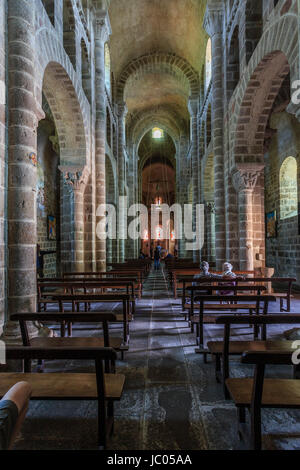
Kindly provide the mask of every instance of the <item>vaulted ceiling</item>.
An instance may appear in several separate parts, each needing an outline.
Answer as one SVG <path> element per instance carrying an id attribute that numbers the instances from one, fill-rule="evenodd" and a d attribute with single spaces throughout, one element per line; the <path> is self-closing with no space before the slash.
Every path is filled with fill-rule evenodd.
<path id="1" fill-rule="evenodd" d="M 201 73 L 205 58 L 207 35 L 202 26 L 206 5 L 206 0 L 111 0 L 109 10 L 112 32 L 109 43 L 111 58 L 111 67 L 116 84 L 117 101 L 126 101 L 128 109 L 126 121 L 127 127 L 127 135 L 131 136 L 131 140 L 135 143 L 153 126 L 161 126 L 173 139 L 178 139 L 181 134 L 187 134 L 189 130 L 189 123 L 188 100 L 189 96 L 199 93 L 199 84 Z M 174 155 L 166 155 L 167 158 L 174 158 Z"/>

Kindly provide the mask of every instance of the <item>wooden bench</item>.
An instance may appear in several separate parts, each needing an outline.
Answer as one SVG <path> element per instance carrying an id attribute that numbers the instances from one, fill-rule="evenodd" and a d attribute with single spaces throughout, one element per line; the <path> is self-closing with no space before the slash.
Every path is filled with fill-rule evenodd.
<path id="1" fill-rule="evenodd" d="M 111 348 L 86 347 L 82 348 L 72 347 L 60 348 L 52 347 L 42 348 L 18 346 L 14 347 L 8 346 L 6 350 L 6 359 L 21 360 L 29 361 L 34 359 L 43 360 L 93 360 L 95 364 L 95 373 L 43 373 L 45 374 L 22 372 L 12 373 L 0 372 L 0 398 L 4 395 L 9 388 L 19 381 L 25 381 L 29 383 L 32 389 L 31 399 L 36 400 L 96 400 L 98 404 L 98 444 L 100 448 L 107 448 L 107 438 L 113 433 L 114 417 L 114 402 L 121 399 L 125 381 L 125 376 L 120 374 L 104 373 L 104 361 L 116 361 L 116 352 Z"/>
<path id="2" fill-rule="evenodd" d="M 292 286 L 295 281 L 296 283 L 296 278 L 285 278 L 281 277 L 263 278 L 256 277 L 252 279 L 247 278 L 245 279 L 237 279 L 238 284 L 244 283 L 243 284 L 251 282 L 256 283 L 260 283 L 260 284 L 264 283 L 268 288 L 268 293 L 276 297 L 280 302 L 280 312 L 290 312 L 291 306 L 292 290 Z M 273 292 L 272 286 L 275 282 L 276 285 L 286 285 L 286 292 Z M 284 308 L 284 299 L 286 302 L 286 308 Z"/>
<path id="3" fill-rule="evenodd" d="M 109 323 L 117 320 L 116 315 L 111 313 L 95 312 L 83 313 L 79 312 L 39 312 L 35 313 L 11 314 L 11 321 L 19 321 L 23 344 L 25 346 L 44 347 L 48 347 L 52 346 L 59 347 L 71 346 L 80 348 L 83 347 L 110 347 L 119 352 L 120 350 L 122 359 L 124 358 L 124 351 L 128 350 L 128 346 L 123 344 L 123 337 L 110 337 L 109 332 Z M 65 324 L 68 323 L 102 323 L 103 337 L 65 337 Z M 60 323 L 61 337 L 39 337 L 29 338 L 27 326 L 27 321 L 40 322 L 49 322 Z"/>
<path id="4" fill-rule="evenodd" d="M 79 294 L 51 293 L 51 298 L 46 301 L 49 303 L 58 303 L 60 313 L 61 312 L 65 312 L 65 307 L 63 306 L 67 303 L 71 303 L 73 308 L 75 302 L 80 308 L 80 304 L 105 303 L 122 303 L 122 313 L 116 315 L 116 323 L 123 323 L 123 339 L 124 345 L 128 345 L 129 341 L 129 323 L 132 319 L 128 306 L 130 299 L 130 295 L 126 294 Z M 69 322 L 69 335 L 73 334 L 72 333 L 71 326 Z M 47 299 L 42 299 L 41 302 L 42 303 Z"/>
<path id="5" fill-rule="evenodd" d="M 188 310 L 189 314 L 189 321 L 191 321 L 191 317 L 193 317 L 196 307 L 200 308 L 200 304 L 201 294 L 198 293 L 202 291 L 204 295 L 213 295 L 214 292 L 217 293 L 220 291 L 224 292 L 233 293 L 242 297 L 245 291 L 249 297 L 250 294 L 261 295 L 265 290 L 266 292 L 266 287 L 257 285 L 255 286 L 247 286 L 233 285 L 235 286 L 205 285 L 201 284 L 196 286 L 190 286 L 186 289 L 190 292 L 191 304 L 184 304 L 184 310 Z M 221 301 L 217 304 L 208 304 L 207 309 L 219 312 L 230 309 L 235 311 L 242 310 L 247 310 L 251 315 L 256 308 L 257 308 L 257 304 L 234 304 L 228 305 L 228 300 L 225 305 Z M 198 305 L 194 304 L 199 301 Z M 229 295 L 223 294 L 227 297 Z"/>
<path id="6" fill-rule="evenodd" d="M 126 294 L 131 296 L 128 305 L 129 309 L 128 311 L 134 315 L 135 311 L 135 301 L 134 286 L 132 280 L 127 281 L 123 280 L 91 279 L 76 279 L 69 278 L 61 280 L 53 278 L 49 280 L 45 278 L 37 283 L 38 291 L 38 301 L 40 304 L 42 298 L 50 295 L 51 296 L 53 292 L 44 292 L 44 288 L 53 289 L 59 289 L 64 293 L 68 293 L 75 294 L 82 290 L 84 294 L 88 294 L 88 290 L 96 291 L 94 290 L 100 290 L 100 293 L 105 293 L 107 289 L 122 290 L 126 290 Z M 89 305 L 85 304 L 86 312 Z M 75 303 L 73 306 L 73 310 L 75 310 Z"/>
<path id="7" fill-rule="evenodd" d="M 282 278 L 278 277 L 274 278 L 252 277 L 242 277 L 238 276 L 234 281 L 236 285 L 264 285 L 267 289 L 267 295 L 272 295 L 280 300 L 280 312 L 290 312 L 291 305 L 292 291 L 292 286 L 293 282 L 297 282 L 295 278 Z M 202 278 L 196 279 L 192 276 L 183 276 L 179 278 L 179 280 L 183 286 L 182 303 L 183 309 L 186 304 L 187 292 L 187 286 L 194 284 L 209 284 L 218 285 L 222 280 L 215 278 Z M 286 284 L 286 291 L 274 293 L 271 284 L 274 283 L 277 285 L 281 284 L 282 285 Z M 284 308 L 284 299 L 286 302 L 286 308 Z"/>
<path id="8" fill-rule="evenodd" d="M 109 280 L 110 279 L 114 279 L 126 281 L 130 281 L 134 282 L 134 287 L 138 294 L 138 298 L 140 299 L 142 295 L 143 287 L 143 281 L 141 273 L 139 271 L 129 270 L 125 271 L 123 270 L 121 271 L 94 272 L 77 272 L 63 273 L 63 279 L 72 278 L 77 278 L 81 279 L 88 278 L 105 279 Z"/>
<path id="9" fill-rule="evenodd" d="M 196 282 L 200 279 L 194 279 L 194 276 L 199 275 L 200 272 L 199 267 L 196 269 L 190 269 L 175 271 L 173 271 L 173 284 L 174 298 L 177 299 L 178 295 L 178 288 L 184 288 L 183 283 L 188 277 L 191 282 Z M 235 271 L 235 273 L 238 277 L 241 276 L 254 276 L 254 271 Z M 224 273 L 215 271 L 211 271 L 211 274 L 221 275 Z M 222 282 L 222 279 L 216 277 L 214 282 Z M 214 278 L 210 277 L 208 278 L 202 278 L 205 279 L 211 280 Z M 225 276 L 223 282 L 227 282 Z"/>
<path id="10" fill-rule="evenodd" d="M 249 351 L 244 353 L 241 360 L 243 364 L 255 364 L 255 372 L 253 378 L 230 378 L 225 381 L 230 395 L 236 405 L 238 412 L 238 426 L 239 436 L 248 440 L 250 448 L 254 450 L 261 450 L 262 446 L 261 415 L 262 408 L 289 409 L 300 409 L 300 380 L 290 379 L 265 378 L 265 367 L 268 365 L 292 365 L 292 353 L 289 348 L 285 351 Z M 250 410 L 250 430 L 246 423 L 246 409 Z"/>
<path id="11" fill-rule="evenodd" d="M 240 356 L 246 351 L 254 351 L 285 350 L 292 349 L 293 341 L 279 340 L 267 340 L 267 330 L 266 335 L 261 341 L 256 340 L 252 341 L 233 341 L 230 339 L 231 325 L 250 325 L 259 326 L 271 324 L 300 324 L 300 315 L 289 315 L 269 314 L 265 317 L 259 316 L 232 316 L 220 317 L 215 320 L 216 324 L 224 325 L 224 334 L 223 341 L 211 341 L 207 343 L 208 349 L 215 359 L 215 366 L 216 380 L 222 383 L 224 392 L 225 398 L 230 398 L 225 383 L 231 374 L 229 369 L 230 363 L 230 356 Z"/>
<path id="12" fill-rule="evenodd" d="M 216 311 L 211 312 L 210 303 L 208 302 L 229 302 L 222 311 L 222 315 L 227 314 L 232 315 L 232 305 L 241 302 L 242 309 L 249 310 L 249 306 L 255 305 L 255 309 L 253 313 L 257 315 L 267 315 L 268 311 L 268 306 L 270 302 L 275 302 L 276 300 L 273 296 L 259 295 L 229 295 L 203 295 L 198 297 L 200 302 L 199 311 L 199 315 L 194 315 L 191 319 L 192 324 L 196 325 L 196 341 L 200 348 L 196 350 L 196 352 L 204 355 L 204 361 L 206 362 L 207 355 L 210 351 L 204 347 L 204 324 L 207 323 L 212 315 L 216 316 Z M 263 325 L 262 337 L 266 340 L 266 329 Z M 257 337 L 257 330 L 254 329 L 254 337 Z M 207 317 L 203 317 L 205 312 Z M 215 318 L 211 321 L 215 323 Z M 236 308 L 237 312 L 240 309 Z"/>

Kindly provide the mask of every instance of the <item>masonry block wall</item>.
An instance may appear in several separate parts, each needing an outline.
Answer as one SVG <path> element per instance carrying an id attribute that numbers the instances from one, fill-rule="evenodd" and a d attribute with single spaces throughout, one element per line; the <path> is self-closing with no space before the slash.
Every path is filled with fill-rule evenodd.
<path id="1" fill-rule="evenodd" d="M 266 212 L 270 212 L 276 210 L 278 224 L 276 237 L 267 239 L 266 246 L 267 265 L 274 267 L 276 274 L 278 274 L 300 278 L 300 236 L 298 215 L 299 187 L 299 166 L 300 136 L 299 138 L 300 124 L 293 116 L 285 112 L 273 114 L 271 120 L 271 126 L 275 131 L 268 151 L 265 156 L 266 167 L 265 171 L 266 177 L 266 189 L 265 196 Z M 297 192 L 296 195 L 290 185 L 285 192 L 284 176 L 281 171 L 284 167 L 285 163 L 291 156 L 295 159 L 294 175 L 288 175 L 288 181 L 293 179 L 297 186 Z M 283 204 L 286 200 L 289 204 L 290 210 L 288 215 L 283 213 Z"/>

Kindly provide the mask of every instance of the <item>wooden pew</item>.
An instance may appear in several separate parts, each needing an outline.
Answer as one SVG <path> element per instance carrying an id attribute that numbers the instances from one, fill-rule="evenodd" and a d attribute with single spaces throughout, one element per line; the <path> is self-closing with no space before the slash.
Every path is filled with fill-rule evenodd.
<path id="1" fill-rule="evenodd" d="M 129 281 L 110 279 L 94 279 L 88 280 L 87 278 L 79 279 L 68 278 L 61 280 L 44 278 L 42 281 L 38 280 L 37 286 L 38 288 L 38 302 L 42 304 L 43 297 L 51 296 L 53 292 L 45 293 L 43 289 L 48 288 L 52 289 L 54 288 L 61 289 L 61 291 L 66 293 L 68 292 L 72 294 L 79 293 L 80 290 L 83 290 L 84 294 L 88 294 L 88 290 L 99 290 L 103 293 L 105 293 L 107 289 L 119 289 L 126 290 L 126 294 L 130 296 L 129 307 L 129 311 L 133 316 L 135 312 L 135 302 L 134 285 L 131 279 Z M 87 312 L 87 304 L 85 304 L 86 310 Z M 73 305 L 73 310 L 75 310 L 75 305 Z"/>
<path id="2" fill-rule="evenodd" d="M 300 324 L 300 315 L 291 315 L 269 314 L 264 317 L 242 315 L 221 317 L 215 319 L 216 324 L 224 325 L 224 334 L 223 341 L 211 341 L 206 344 L 210 352 L 215 359 L 215 364 L 216 380 L 222 383 L 225 397 L 230 398 L 225 384 L 230 375 L 230 362 L 229 360 L 231 355 L 236 356 L 241 355 L 246 351 L 288 350 L 292 348 L 293 341 L 279 340 L 267 340 L 267 332 L 264 340 L 244 341 L 233 341 L 230 339 L 231 325 L 253 325 L 257 327 L 262 325 L 275 324 L 289 323 L 290 324 Z"/>
<path id="3" fill-rule="evenodd" d="M 185 281 L 187 276 L 191 281 L 189 282 L 193 282 L 193 276 L 194 276 L 198 275 L 200 271 L 199 268 L 195 269 L 173 270 L 173 286 L 174 298 L 177 299 L 178 295 L 178 289 L 181 288 L 183 289 L 183 281 Z M 235 271 L 235 273 L 238 277 L 243 276 L 254 276 L 254 271 Z M 215 271 L 211 271 L 211 275 L 212 274 L 222 275 L 224 273 Z M 196 282 L 199 280 L 197 279 L 194 281 Z M 218 281 L 221 282 L 220 278 Z M 208 278 L 206 279 L 210 279 L 212 278 Z M 226 278 L 224 278 L 225 282 Z"/>
<path id="4" fill-rule="evenodd" d="M 249 351 L 244 353 L 241 360 L 242 364 L 251 364 L 255 365 L 255 372 L 253 378 L 233 378 L 227 379 L 226 384 L 231 397 L 236 405 L 238 412 L 238 425 L 239 437 L 247 439 L 252 450 L 261 450 L 262 446 L 261 415 L 262 408 L 289 409 L 300 409 L 300 380 L 290 379 L 265 378 L 265 369 L 267 365 L 292 365 L 292 351 L 288 349 L 285 351 Z M 246 423 L 246 409 L 250 410 L 250 430 Z"/>
<path id="5" fill-rule="evenodd" d="M 238 285 L 246 285 L 250 284 L 255 285 L 265 285 L 267 289 L 267 295 L 272 295 L 280 300 L 280 312 L 290 312 L 292 294 L 292 286 L 293 282 L 297 282 L 295 278 L 282 278 L 278 277 L 274 278 L 264 278 L 260 277 L 248 278 L 238 276 L 234 281 Z M 187 293 L 187 287 L 192 284 L 208 284 L 212 283 L 217 285 L 219 283 L 223 281 L 217 278 L 204 278 L 196 279 L 192 276 L 184 276 L 178 279 L 183 283 L 183 293 L 182 300 L 183 310 L 186 303 Z M 282 285 L 286 284 L 285 292 L 274 293 L 270 286 L 273 283 Z M 284 299 L 286 302 L 286 310 L 284 307 L 283 303 Z M 224 279 L 225 283 L 227 281 Z"/>
<path id="6" fill-rule="evenodd" d="M 206 363 L 206 358 L 209 350 L 204 348 L 204 330 L 203 325 L 210 320 L 209 316 L 216 316 L 216 309 L 212 310 L 210 302 L 229 302 L 229 305 L 223 305 L 222 314 L 232 314 L 232 306 L 236 303 L 241 302 L 236 309 L 237 313 L 240 310 L 249 310 L 250 306 L 255 306 L 252 312 L 259 316 L 261 312 L 265 316 L 268 312 L 268 308 L 269 302 L 275 302 L 276 300 L 273 296 L 259 295 L 224 295 L 226 296 L 218 295 L 203 295 L 199 297 L 200 306 L 199 311 L 199 316 L 195 315 L 191 318 L 191 322 L 196 325 L 196 340 L 199 347 L 196 352 L 204 355 L 204 360 Z M 266 329 L 263 325 L 262 334 L 262 339 L 266 339 Z M 254 330 L 254 336 L 258 335 L 257 334 L 256 330 Z M 215 317 L 211 320 L 215 323 Z M 206 317 L 203 316 L 205 312 Z"/>
<path id="7" fill-rule="evenodd" d="M 254 286 L 244 286 L 238 285 L 232 286 L 210 285 L 206 285 L 200 284 L 196 286 L 190 286 L 187 288 L 190 293 L 191 303 L 184 305 L 184 310 L 189 310 L 189 323 L 194 315 L 195 310 L 196 306 L 200 308 L 200 303 L 195 305 L 201 298 L 202 294 L 199 295 L 199 292 L 203 291 L 203 295 L 212 295 L 214 292 L 219 294 L 214 294 L 220 296 L 219 291 L 231 293 L 232 292 L 236 295 L 242 296 L 245 291 L 248 296 L 252 294 L 260 295 L 266 291 L 266 287 L 258 285 Z M 257 308 L 257 304 L 234 305 L 236 304 L 228 305 L 228 302 L 224 305 L 220 299 L 220 302 L 212 305 L 208 305 L 208 309 L 213 310 L 219 312 L 230 309 L 233 310 L 248 310 L 250 314 Z M 229 297 L 225 293 L 224 296 Z"/>
<path id="8" fill-rule="evenodd" d="M 72 278 L 89 278 L 93 277 L 101 279 L 120 279 L 126 281 L 133 281 L 135 289 L 138 291 L 138 296 L 140 299 L 142 295 L 143 285 L 143 280 L 140 271 L 129 270 L 125 271 L 119 271 L 97 272 L 79 272 L 63 273 L 63 279 Z"/>
<path id="9" fill-rule="evenodd" d="M 296 278 L 283 278 L 281 277 L 263 278 L 256 277 L 252 280 L 248 278 L 244 279 L 237 279 L 238 284 L 251 282 L 258 283 L 265 283 L 266 285 L 275 283 L 277 285 L 282 285 L 286 284 L 286 292 L 282 292 L 274 293 L 272 289 L 268 288 L 268 293 L 274 296 L 280 300 L 280 312 L 290 312 L 291 305 L 292 291 L 292 283 L 296 282 Z M 284 308 L 284 299 L 286 302 L 286 308 Z"/>
<path id="10" fill-rule="evenodd" d="M 118 321 L 116 315 L 111 313 L 95 312 L 84 313 L 78 312 L 38 312 L 34 313 L 27 313 L 11 314 L 11 321 L 19 321 L 23 344 L 24 346 L 45 347 L 62 347 L 69 346 L 81 348 L 82 347 L 112 347 L 115 351 L 120 351 L 123 359 L 124 355 L 124 351 L 128 350 L 128 346 L 124 346 L 122 337 L 110 337 L 109 332 L 109 323 Z M 96 337 L 70 337 L 66 338 L 64 333 L 65 323 L 102 323 L 103 337 L 98 336 Z M 40 322 L 51 322 L 60 323 L 61 327 L 61 337 L 39 337 L 29 338 L 27 326 L 27 321 Z"/>
<path id="11" fill-rule="evenodd" d="M 130 295 L 126 294 L 77 294 L 53 293 L 48 303 L 58 303 L 60 313 L 65 311 L 64 305 L 65 303 L 78 304 L 80 307 L 80 304 L 105 303 L 121 303 L 123 308 L 121 314 L 116 314 L 116 323 L 123 323 L 123 339 L 124 345 L 128 345 L 129 341 L 129 323 L 132 318 L 131 314 L 129 313 L 129 309 Z M 69 336 L 72 332 L 69 325 Z"/>
<path id="12" fill-rule="evenodd" d="M 103 361 L 116 361 L 116 352 L 111 348 L 103 348 L 91 347 L 79 348 L 70 346 L 63 348 L 50 347 L 44 348 L 17 346 L 8 346 L 6 350 L 6 359 L 30 361 L 34 359 L 43 360 L 93 360 L 95 364 L 95 373 L 43 373 L 45 374 L 23 372 L 9 373 L 0 372 L 0 397 L 4 396 L 7 390 L 17 382 L 23 380 L 29 383 L 32 389 L 31 400 L 96 400 L 98 404 L 98 442 L 99 448 L 107 448 L 107 438 L 113 433 L 114 417 L 114 401 L 120 401 L 125 381 L 125 375 L 110 373 L 104 373 Z"/>

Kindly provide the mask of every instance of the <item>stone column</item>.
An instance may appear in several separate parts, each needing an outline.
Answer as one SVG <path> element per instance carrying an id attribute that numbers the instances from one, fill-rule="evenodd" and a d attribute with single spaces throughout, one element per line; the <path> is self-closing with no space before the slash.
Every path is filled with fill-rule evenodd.
<path id="1" fill-rule="evenodd" d="M 223 124 L 224 120 L 223 101 L 224 97 L 223 80 L 223 44 L 222 40 L 224 12 L 222 7 L 214 6 L 214 4 L 208 4 L 204 21 L 204 27 L 211 38 L 212 44 L 212 137 L 214 158 L 215 178 L 215 193 L 214 200 L 215 204 L 216 248 L 216 261 L 217 269 L 221 269 L 222 264 L 225 260 L 226 254 L 226 229 L 225 210 L 224 161 Z"/>
<path id="2" fill-rule="evenodd" d="M 239 247 L 240 269 L 245 270 L 252 271 L 254 268 L 253 232 L 253 196 L 256 185 L 264 167 L 261 165 L 250 165 L 245 164 L 238 167 L 233 174 L 232 177 L 233 184 L 238 194 L 239 224 Z"/>
<path id="3" fill-rule="evenodd" d="M 10 313 L 17 312 L 34 312 L 36 308 L 36 206 L 37 126 L 38 122 L 36 101 L 34 93 L 35 81 L 34 63 L 35 59 L 35 0 L 9 0 L 8 5 L 8 108 L 9 109 L 8 132 L 8 274 L 8 321 Z M 4 330 L 4 339 L 8 342 L 13 342 L 20 336 L 18 324 L 7 321 Z"/>
<path id="4" fill-rule="evenodd" d="M 196 205 L 199 204 L 199 189 L 200 191 L 199 182 L 199 166 L 198 143 L 198 121 L 197 123 L 199 98 L 195 96 L 195 98 L 189 100 L 188 106 L 191 118 L 191 147 L 192 174 L 193 194 L 193 231 L 197 230 L 196 229 Z M 196 262 L 200 260 L 200 250 L 194 250 L 193 255 L 193 260 Z"/>
<path id="5" fill-rule="evenodd" d="M 125 121 L 126 115 L 128 111 L 125 103 L 120 103 L 122 104 L 118 104 L 118 175 L 119 197 L 125 196 L 125 178 L 126 174 L 125 167 L 125 148 L 126 144 Z M 119 262 L 124 262 L 125 258 L 125 240 L 121 240 L 119 237 Z M 118 233 L 122 232 L 125 228 L 126 222 L 122 216 L 120 216 L 119 223 L 119 228 Z M 119 208 L 119 202 L 118 205 Z"/>
<path id="6" fill-rule="evenodd" d="M 105 45 L 111 33 L 111 29 L 109 19 L 107 13 L 103 12 L 96 12 L 95 29 L 95 86 L 96 90 L 95 94 L 96 106 L 95 142 L 95 155 L 96 177 L 96 212 L 99 204 L 105 204 L 106 200 L 105 169 L 106 116 L 105 74 Z M 106 271 L 106 240 L 96 237 L 96 267 L 97 271 Z"/>
<path id="7" fill-rule="evenodd" d="M 215 203 L 213 202 L 209 202 L 207 203 L 206 204 L 206 225 L 205 230 L 206 228 L 207 250 L 207 261 L 210 263 L 215 262 Z"/>
<path id="8" fill-rule="evenodd" d="M 73 208 L 73 219 L 71 222 L 72 231 L 71 244 L 71 252 L 72 256 L 71 267 L 71 271 L 77 272 L 81 272 L 85 271 L 85 246 L 84 231 L 85 225 L 84 202 L 84 193 L 89 177 L 89 171 L 87 167 L 79 168 L 81 167 L 66 167 L 60 166 L 59 169 L 63 173 L 64 183 L 69 187 L 70 191 L 71 200 Z"/>
<path id="9" fill-rule="evenodd" d="M 3 0 L 0 4 L 0 334 L 1 336 L 4 321 L 5 299 L 5 225 L 5 190 L 6 180 L 5 176 L 6 172 L 5 165 L 5 145 L 6 123 L 5 107 L 6 101 L 5 52 L 6 15 L 5 8 L 5 3 Z"/>
<path id="10" fill-rule="evenodd" d="M 188 140 L 186 136 L 182 135 L 179 142 L 179 154 L 178 163 L 176 166 L 177 173 L 176 180 L 176 202 L 181 205 L 182 213 L 182 240 L 179 239 L 177 244 L 178 246 L 178 257 L 182 259 L 187 257 L 186 246 L 186 242 L 184 232 L 184 205 L 189 203 L 188 188 L 188 182 L 190 177 L 190 173 L 187 160 L 188 148 Z"/>

